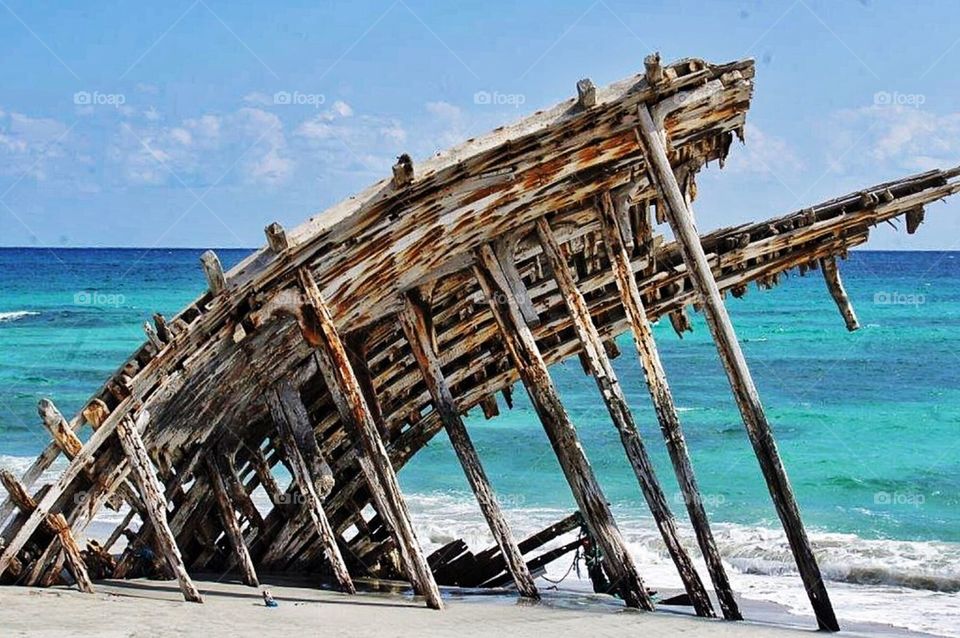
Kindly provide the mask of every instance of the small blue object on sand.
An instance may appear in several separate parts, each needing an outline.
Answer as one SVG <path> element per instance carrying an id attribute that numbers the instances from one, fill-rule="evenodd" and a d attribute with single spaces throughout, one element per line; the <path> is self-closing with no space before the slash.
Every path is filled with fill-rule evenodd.
<path id="1" fill-rule="evenodd" d="M 271 594 L 268 590 L 263 590 L 262 594 L 266 608 L 267 607 L 273 608 L 274 607 L 278 607 L 278 603 L 274 599 Z"/>

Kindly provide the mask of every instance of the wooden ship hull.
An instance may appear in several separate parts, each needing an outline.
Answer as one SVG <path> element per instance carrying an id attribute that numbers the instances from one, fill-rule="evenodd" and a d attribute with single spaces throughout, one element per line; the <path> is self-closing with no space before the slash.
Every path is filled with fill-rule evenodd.
<path id="1" fill-rule="evenodd" d="M 630 607 L 654 609 L 639 566 L 630 555 L 547 368 L 576 355 L 599 388 L 649 508 L 685 586 L 688 601 L 701 617 L 718 614 L 692 560 L 704 558 L 720 615 L 730 620 L 742 617 L 703 508 L 679 419 L 651 331 L 651 322 L 667 317 L 679 334 L 689 327 L 689 306 L 704 313 L 818 621 L 823 629 L 839 628 L 769 426 L 723 302 L 727 293 L 740 298 L 750 282 L 769 288 L 790 270 L 821 270 L 849 330 L 858 324 L 840 280 L 836 259 L 867 240 L 871 227 L 903 216 L 911 234 L 923 219 L 924 206 L 960 190 L 959 170 L 933 171 L 864 189 L 790 214 L 698 235 L 692 215 L 696 173 L 711 160 L 723 164 L 735 136 L 741 136 L 753 89 L 753 61 L 715 65 L 691 58 L 666 66 L 650 55 L 643 73 L 602 89 L 582 79 L 576 97 L 415 165 L 403 155 L 388 178 L 288 232 L 275 223 L 266 228 L 267 245 L 225 274 L 212 251 L 202 257 L 209 290 L 175 317 L 145 324 L 146 340 L 73 419 L 67 419 L 46 399 L 38 411 L 53 440 L 23 477 L 1 474 L 9 493 L 1 509 L 0 583 L 36 585 L 70 582 L 89 592 L 96 578 L 125 578 L 149 573 L 177 579 L 187 600 L 203 599 L 190 574 L 235 571 L 251 586 L 264 574 L 303 574 L 352 594 L 361 578 L 405 580 L 434 609 L 444 606 L 437 584 L 477 586 L 512 585 L 525 598 L 539 596 L 532 574 L 561 554 L 583 547 L 596 558 L 590 571 L 597 588 L 617 594 Z M 527 391 L 570 486 L 578 511 L 539 534 L 517 542 L 505 521 L 461 416 L 475 406 L 492 419 L 518 380 Z M 446 430 L 497 543 L 475 552 L 456 542 L 427 558 L 415 533 L 395 474 L 441 430 Z M 685 512 L 671 512 L 609 359 L 619 354 L 614 337 L 630 332 L 685 501 Z M 103 506 L 130 511 L 107 542 L 80 548 L 75 540 Z M 701 557 L 692 556 L 677 539 L 676 516 L 689 516 Z M 38 485 L 39 477 L 63 454 L 68 466 L 53 484 Z M 577 540 L 531 558 L 545 542 L 579 528 Z M 260 488 L 270 497 L 271 509 L 262 513 L 250 495 Z M 121 555 L 109 554 L 121 535 L 129 541 Z M 668 222 L 675 240 L 665 240 L 655 227 Z M 88 424 L 93 432 L 84 441 L 76 435 Z"/>

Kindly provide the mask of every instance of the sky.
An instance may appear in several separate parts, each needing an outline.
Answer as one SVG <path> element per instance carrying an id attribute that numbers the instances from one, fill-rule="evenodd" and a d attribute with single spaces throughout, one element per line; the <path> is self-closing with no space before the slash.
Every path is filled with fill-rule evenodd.
<path id="1" fill-rule="evenodd" d="M 0 246 L 254 247 L 264 244 L 263 227 L 275 220 L 289 228 L 384 177 L 401 152 L 419 159 L 576 94 L 576 81 L 587 76 L 600 86 L 642 71 L 644 56 L 658 50 L 666 61 L 695 56 L 719 63 L 752 56 L 757 64 L 755 92 L 743 146 L 736 143 L 724 170 L 712 166 L 701 174 L 696 212 L 702 230 L 781 214 L 888 179 L 960 163 L 960 95 L 955 72 L 960 61 L 960 3 L 865 0 L 724 1 L 530 0 L 526 2 L 409 0 L 278 2 L 263 3 L 181 0 L 159 3 L 94 1 L 46 3 L 0 0 Z M 915 237 L 886 227 L 873 231 L 871 249 L 960 249 L 960 201 L 929 206 L 926 223 Z"/>

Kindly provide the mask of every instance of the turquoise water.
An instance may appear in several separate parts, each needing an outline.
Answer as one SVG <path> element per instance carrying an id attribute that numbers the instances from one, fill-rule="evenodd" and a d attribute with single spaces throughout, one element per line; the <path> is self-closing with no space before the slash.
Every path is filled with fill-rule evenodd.
<path id="1" fill-rule="evenodd" d="M 806 521 L 821 549 L 828 578 L 839 582 L 945 592 L 960 591 L 960 498 L 960 253 L 855 252 L 841 268 L 863 329 L 848 334 L 818 272 L 788 278 L 772 291 L 751 290 L 744 299 L 727 302 L 768 413 Z M 197 250 L 84 250 L 0 249 L 0 464 L 16 465 L 35 455 L 46 442 L 34 410 L 38 399 L 47 395 L 71 415 L 143 339 L 142 325 L 156 310 L 170 316 L 196 297 L 204 286 Z M 776 516 L 702 318 L 694 314 L 694 332 L 679 340 L 665 321 L 655 331 L 711 518 L 720 529 L 721 550 L 742 573 L 740 585 L 775 600 L 782 585 L 754 586 L 749 574 L 774 576 L 790 568 L 777 543 Z M 573 502 L 535 414 L 518 386 L 512 412 L 501 402 L 501 417 L 486 422 L 477 410 L 468 423 L 486 468 L 512 520 L 531 529 L 573 509 Z M 637 552 L 657 551 L 637 485 L 593 383 L 574 359 L 552 372 L 607 495 Z M 462 473 L 442 433 L 400 473 L 429 544 L 472 533 L 481 545 L 486 539 Z M 659 473 L 681 519 L 683 508 L 629 337 L 624 336 L 616 366 Z M 226 267 L 242 258 L 246 251 L 221 251 Z M 915 627 L 944 631 L 939 621 Z"/>

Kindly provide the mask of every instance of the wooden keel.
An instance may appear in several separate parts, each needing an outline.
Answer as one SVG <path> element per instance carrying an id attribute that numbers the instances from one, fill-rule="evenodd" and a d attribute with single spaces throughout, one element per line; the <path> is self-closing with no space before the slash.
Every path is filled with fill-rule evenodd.
<path id="1" fill-rule="evenodd" d="M 609 570 L 613 586 L 618 588 L 627 606 L 653 610 L 654 605 L 644 586 L 635 564 L 617 527 L 606 499 L 580 444 L 578 435 L 563 406 L 532 333 L 526 323 L 493 251 L 489 245 L 482 245 L 477 252 L 477 261 L 473 267 L 511 358 L 535 408 L 569 484 L 574 497 L 589 529 L 603 551 L 605 565 Z"/>
<path id="2" fill-rule="evenodd" d="M 860 325 L 841 279 L 838 266 L 834 257 L 828 257 L 820 260 L 821 268 L 826 285 L 843 318 L 848 331 L 854 331 L 859 329 Z"/>
<path id="3" fill-rule="evenodd" d="M 139 489 L 149 518 L 153 528 L 153 536 L 157 546 L 158 553 L 167 563 L 176 576 L 186 601 L 202 603 L 203 599 L 186 570 L 181 554 L 167 520 L 167 504 L 163 489 L 139 433 L 140 423 L 147 421 L 146 413 L 141 413 L 142 418 L 135 422 L 129 417 L 125 417 L 116 425 L 116 432 L 128 460 L 132 474 Z"/>
<path id="4" fill-rule="evenodd" d="M 693 529 L 710 574 L 724 618 L 731 620 L 743 620 L 709 524 L 676 408 L 642 299 L 633 272 L 613 208 L 614 204 L 611 197 L 604 197 L 597 208 L 605 244 L 626 317 L 630 325 L 646 383 Z"/>
<path id="5" fill-rule="evenodd" d="M 839 626 L 818 565 L 804 527 L 797 504 L 757 391 L 701 243 L 693 218 L 675 176 L 665 149 L 665 131 L 656 125 L 647 107 L 641 104 L 638 108 L 639 122 L 639 137 L 644 148 L 651 175 L 665 203 L 666 213 L 691 279 L 699 295 L 703 310 L 770 492 L 788 539 L 820 628 L 838 632 Z"/>
<path id="6" fill-rule="evenodd" d="M 326 552 L 328 560 L 342 591 L 351 594 L 355 593 L 355 587 L 337 543 L 337 537 L 326 516 L 318 490 L 318 482 L 323 480 L 313 475 L 311 464 L 304 457 L 299 444 L 303 437 L 298 438 L 297 432 L 307 430 L 313 441 L 313 448 L 317 446 L 309 421 L 308 414 L 297 391 L 288 380 L 282 379 L 266 396 L 270 411 L 278 430 L 294 479 L 301 494 Z M 319 455 L 319 448 L 308 453 L 312 457 Z"/>
<path id="7" fill-rule="evenodd" d="M 698 616 L 715 617 L 711 601 L 691 559 L 681 542 L 674 517 L 656 474 L 603 343 L 591 316 L 588 305 L 577 287 L 561 249 L 546 219 L 540 218 L 536 225 L 539 241 L 573 322 L 574 329 L 583 347 L 586 363 L 596 383 L 613 422 L 620 436 L 623 447 L 666 546 Z M 618 240 L 623 241 L 618 232 Z"/>
<path id="8" fill-rule="evenodd" d="M 85 593 L 94 593 L 93 586 L 79 548 L 73 535 L 69 524 L 62 514 L 48 514 L 45 522 L 50 531 L 56 535 L 60 548 L 70 572 L 73 576 L 79 590 Z M 36 508 L 37 504 L 34 498 L 30 496 L 26 489 L 9 470 L 0 470 L 0 481 L 8 493 L 13 503 L 26 515 L 30 515 Z M 45 562 L 42 557 L 36 562 L 42 566 Z"/>
<path id="9" fill-rule="evenodd" d="M 233 506 L 230 500 L 225 482 L 217 462 L 209 455 L 206 459 L 206 467 L 207 471 L 227 538 L 234 551 L 236 558 L 236 563 L 241 571 L 244 583 L 252 587 L 259 587 L 259 582 L 253 562 L 243 537 L 241 529 Z"/>
<path id="10" fill-rule="evenodd" d="M 302 267 L 298 272 L 298 279 L 306 300 L 300 325 L 309 344 L 317 349 L 319 363 L 331 394 L 346 423 L 351 423 L 360 443 L 361 468 L 364 472 L 371 491 L 379 490 L 389 521 L 394 529 L 398 547 L 408 575 L 416 591 L 424 597 L 428 606 L 435 609 L 444 608 L 440 592 L 415 533 L 394 469 L 369 407 L 364 399 L 362 389 L 352 368 L 342 340 L 317 285 L 308 269 Z"/>
<path id="11" fill-rule="evenodd" d="M 451 391 L 442 371 L 438 355 L 434 349 L 435 338 L 429 309 L 421 298 L 414 293 L 406 293 L 404 297 L 404 308 L 398 315 L 403 330 L 433 402 L 492 534 L 506 562 L 506 566 L 520 594 L 525 597 L 535 599 L 540 597 L 531 574 L 511 532 L 509 525 L 504 517 L 469 434 L 461 418 Z"/>

